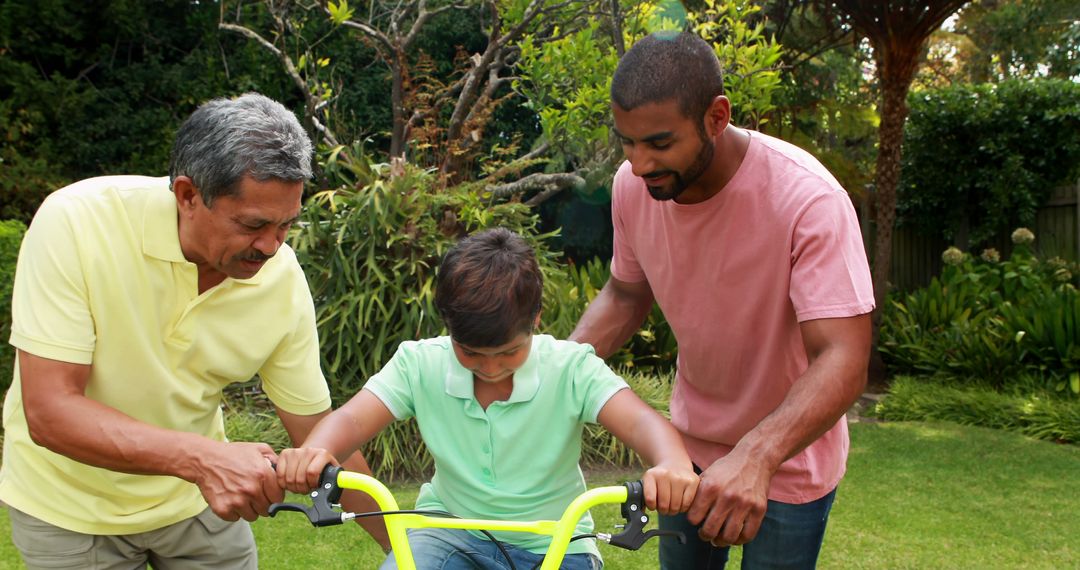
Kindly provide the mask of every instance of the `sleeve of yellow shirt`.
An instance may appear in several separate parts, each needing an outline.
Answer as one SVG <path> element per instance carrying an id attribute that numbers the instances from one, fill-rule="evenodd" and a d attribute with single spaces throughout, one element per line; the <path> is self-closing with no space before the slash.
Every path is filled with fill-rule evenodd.
<path id="1" fill-rule="evenodd" d="M 20 251 L 12 298 L 12 313 L 13 321 L 10 343 L 19 349 L 45 358 L 78 364 L 91 364 L 96 340 L 94 322 L 88 300 L 87 287 L 83 274 L 83 262 L 79 249 L 82 245 L 77 237 L 68 208 L 67 197 L 55 195 L 43 203 L 25 235 Z"/>
<path id="2" fill-rule="evenodd" d="M 313 415 L 329 409 L 331 403 L 328 386 L 321 370 L 320 355 L 314 305 L 307 284 L 297 263 L 294 259 L 295 270 L 291 276 L 296 282 L 292 288 L 292 299 L 287 300 L 295 310 L 298 320 L 292 333 L 277 348 L 260 370 L 263 389 L 274 404 L 286 412 L 299 415 Z"/>

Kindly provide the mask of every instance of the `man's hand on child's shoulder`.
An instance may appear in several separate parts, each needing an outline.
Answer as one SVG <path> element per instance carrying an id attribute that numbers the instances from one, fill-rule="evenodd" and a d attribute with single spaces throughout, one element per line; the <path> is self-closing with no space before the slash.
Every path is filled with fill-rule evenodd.
<path id="1" fill-rule="evenodd" d="M 286 449 L 279 454 L 276 469 L 278 484 L 284 489 L 297 493 L 307 493 L 318 486 L 320 476 L 323 470 L 328 464 L 339 465 L 337 459 L 328 451 L 324 449 L 303 447 Z"/>
<path id="2" fill-rule="evenodd" d="M 669 515 L 687 511 L 690 507 L 698 487 L 699 479 L 691 464 L 681 465 L 668 465 L 661 463 L 647 470 L 643 477 L 643 488 L 645 496 L 646 506 L 663 514 Z"/>

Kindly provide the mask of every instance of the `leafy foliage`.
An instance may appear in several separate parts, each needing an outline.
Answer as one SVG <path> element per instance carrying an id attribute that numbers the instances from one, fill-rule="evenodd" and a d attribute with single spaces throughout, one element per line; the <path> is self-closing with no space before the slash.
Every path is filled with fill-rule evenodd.
<path id="1" fill-rule="evenodd" d="M 1028 243 L 1018 243 L 1008 260 L 998 261 L 996 252 L 987 251 L 977 259 L 952 247 L 944 254 L 946 265 L 941 276 L 933 279 L 930 285 L 892 300 L 884 313 L 879 348 L 898 371 L 937 374 L 966 379 L 980 379 L 1002 389 L 1021 376 L 1041 377 L 1048 387 L 1080 393 L 1080 294 L 1075 287 L 1076 265 L 1057 258 L 1044 261 L 1032 255 Z"/>
<path id="2" fill-rule="evenodd" d="M 5 392 L 12 379 L 14 360 L 14 349 L 6 343 L 10 335 L 11 319 L 11 297 L 16 265 L 22 238 L 26 230 L 26 226 L 18 220 L 5 220 L 0 222 L 0 337 L 3 341 L 3 345 L 0 349 L 0 393 Z"/>
<path id="3" fill-rule="evenodd" d="M 1064 400 L 1044 393 L 1034 392 L 1026 394 L 999 391 L 987 385 L 960 386 L 927 378 L 900 377 L 891 383 L 889 395 L 873 409 L 873 414 L 882 419 L 896 421 L 915 421 L 944 420 L 966 425 L 978 426 L 1019 432 L 1038 439 L 1076 443 L 1080 442 L 1080 399 Z"/>
<path id="4" fill-rule="evenodd" d="M 568 275 L 568 280 L 554 280 L 551 295 L 552 302 L 547 304 L 544 319 L 548 331 L 560 338 L 568 336 L 575 326 L 589 303 L 595 298 L 610 276 L 610 269 L 607 263 L 597 258 L 582 264 L 569 263 L 564 270 Z M 674 370 L 677 353 L 677 346 L 674 334 L 659 308 L 655 304 L 642 326 L 621 349 L 609 358 L 609 362 L 628 370 L 654 372 L 662 375 Z"/>
<path id="5" fill-rule="evenodd" d="M 0 13 L 0 121 L 0 216 L 28 221 L 45 195 L 65 182 L 95 175 L 125 173 L 152 174 L 165 172 L 173 130 L 197 105 L 207 99 L 255 89 L 288 103 L 282 80 L 266 70 L 267 58 L 255 48 L 217 36 L 218 5 L 177 0 L 156 2 L 47 0 L 43 1 L 10 0 L 4 3 Z"/>
<path id="6" fill-rule="evenodd" d="M 734 123 L 755 128 L 766 120 L 765 115 L 775 107 L 772 97 L 780 86 L 779 62 L 784 48 L 772 37 L 766 34 L 765 22 L 755 21 L 755 14 L 761 11 L 760 6 L 748 0 L 705 0 L 705 10 L 691 14 L 694 32 L 713 44 L 724 71 L 725 93 L 731 102 Z"/>
<path id="7" fill-rule="evenodd" d="M 521 56 L 518 64 L 519 76 L 514 83 L 515 88 L 525 96 L 527 107 L 537 114 L 545 138 L 556 150 L 553 162 L 557 168 L 578 167 L 576 163 L 604 153 L 610 147 L 608 125 L 610 121 L 609 96 L 611 77 L 618 63 L 618 57 L 610 42 L 603 42 L 599 21 L 594 20 L 586 28 L 554 42 L 537 43 L 532 36 L 527 36 L 521 44 Z M 577 73 L 565 73 L 569 69 L 576 69 Z"/>
<path id="8" fill-rule="evenodd" d="M 830 171 L 850 194 L 859 197 L 872 179 L 876 154 L 875 141 L 880 118 L 874 100 L 877 94 L 862 73 L 870 58 L 868 51 L 855 46 L 845 45 L 799 62 L 780 76 L 782 83 L 775 96 L 776 108 L 768 114 L 769 120 L 761 130 L 809 150 Z"/>
<path id="9" fill-rule="evenodd" d="M 1073 79 L 1080 78 L 1080 44 L 1076 40 L 1080 33 L 1080 5 L 1072 0 L 977 0 L 962 8 L 949 31 L 941 31 L 931 38 L 927 67 L 919 79 L 920 83 L 931 85 L 996 82 L 1012 79 L 1034 79 L 1042 77 Z"/>
<path id="10" fill-rule="evenodd" d="M 970 244 L 979 244 L 1008 228 L 1033 224 L 1037 208 L 1045 203 L 1055 185 L 1074 183 L 1080 172 L 1080 84 L 1055 79 L 1023 82 L 1015 81 L 992 85 L 963 85 L 913 94 L 909 98 L 911 114 L 907 127 L 902 182 L 898 200 L 899 223 L 950 239 L 970 235 Z"/>

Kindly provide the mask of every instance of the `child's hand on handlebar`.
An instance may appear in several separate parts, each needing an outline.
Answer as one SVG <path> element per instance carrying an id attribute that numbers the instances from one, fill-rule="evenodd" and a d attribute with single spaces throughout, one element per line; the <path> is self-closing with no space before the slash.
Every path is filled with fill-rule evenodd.
<path id="1" fill-rule="evenodd" d="M 318 486 L 320 475 L 322 471 L 328 464 L 339 465 L 337 460 L 328 450 L 317 448 L 305 448 L 284 449 L 279 455 L 276 466 L 277 481 L 282 488 L 297 493 L 307 493 Z"/>
<path id="2" fill-rule="evenodd" d="M 643 489 L 647 507 L 665 515 L 670 515 L 689 510 L 700 480 L 698 475 L 693 471 L 692 466 L 687 461 L 686 465 L 676 465 L 661 463 L 647 470 L 642 479 Z"/>

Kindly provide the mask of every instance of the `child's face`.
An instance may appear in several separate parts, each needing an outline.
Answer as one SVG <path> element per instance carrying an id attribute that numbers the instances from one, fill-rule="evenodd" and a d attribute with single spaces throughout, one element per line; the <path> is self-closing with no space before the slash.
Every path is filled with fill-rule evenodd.
<path id="1" fill-rule="evenodd" d="M 452 343 L 456 357 L 463 367 L 471 371 L 477 380 L 487 383 L 497 383 L 511 378 L 516 371 L 524 365 L 530 353 L 532 333 L 522 333 L 507 343 L 496 347 L 473 347 L 462 344 L 454 340 Z"/>

